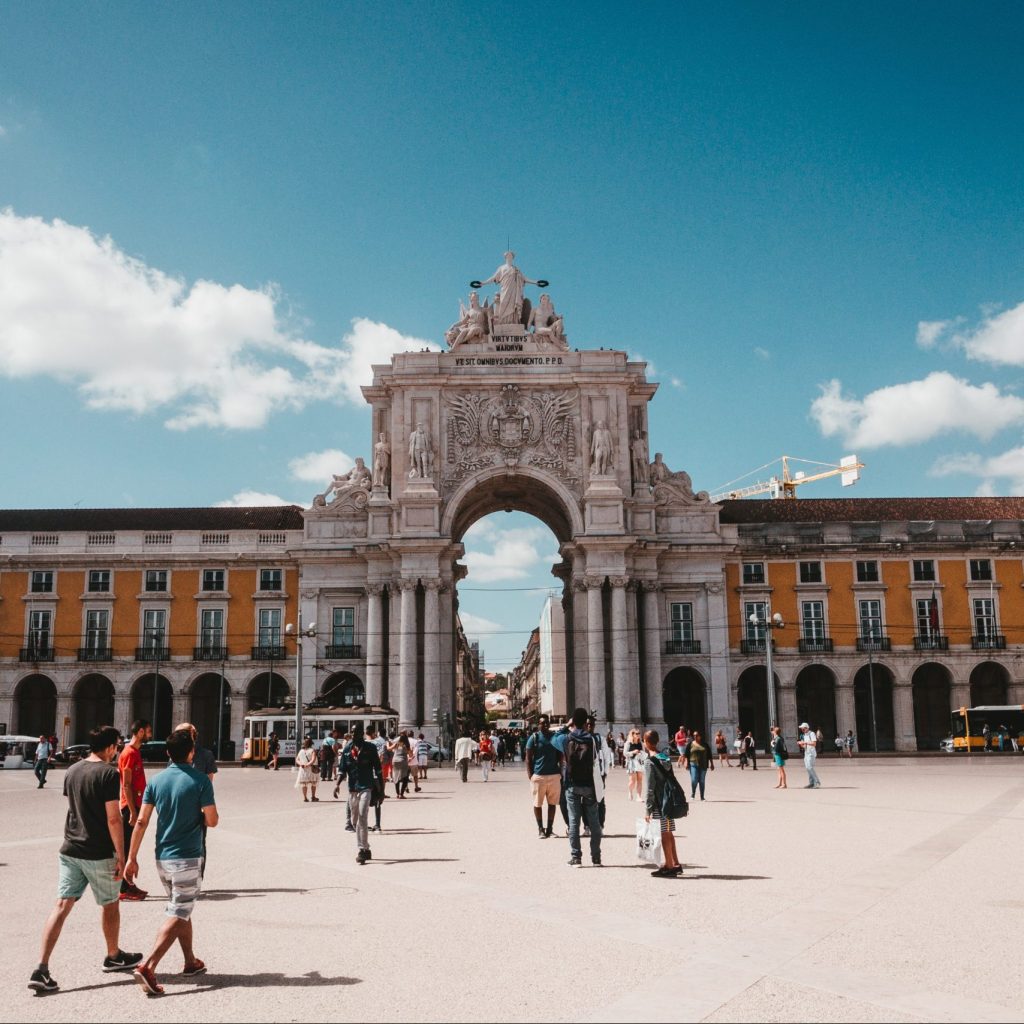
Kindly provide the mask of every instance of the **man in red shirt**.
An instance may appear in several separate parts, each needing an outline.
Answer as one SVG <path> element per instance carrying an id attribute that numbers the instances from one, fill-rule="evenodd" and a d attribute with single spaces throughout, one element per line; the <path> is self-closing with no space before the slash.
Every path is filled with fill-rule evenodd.
<path id="1" fill-rule="evenodd" d="M 133 831 L 138 818 L 146 785 L 145 772 L 141 752 L 141 745 L 152 738 L 152 727 L 148 721 L 140 719 L 133 722 L 130 731 L 131 737 L 118 758 L 118 773 L 120 777 L 120 797 L 119 804 L 123 825 L 125 849 L 130 849 Z M 140 901 L 145 899 L 148 893 L 122 878 L 119 900 L 124 901 Z"/>

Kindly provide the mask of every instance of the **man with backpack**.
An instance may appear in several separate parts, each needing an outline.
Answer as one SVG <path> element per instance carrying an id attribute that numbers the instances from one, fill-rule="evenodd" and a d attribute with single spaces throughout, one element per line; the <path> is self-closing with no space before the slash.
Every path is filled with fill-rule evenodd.
<path id="1" fill-rule="evenodd" d="M 374 793 L 382 791 L 381 765 L 377 748 L 374 742 L 365 738 L 362 722 L 357 722 L 353 727 L 351 740 L 345 747 L 341 755 L 339 779 L 343 777 L 348 780 L 350 821 L 356 834 L 358 851 L 356 860 L 361 866 L 372 858 L 368 837 L 368 812 Z"/>
<path id="2" fill-rule="evenodd" d="M 581 818 L 589 828 L 591 860 L 594 866 L 601 866 L 601 845 L 602 831 L 598 806 L 604 797 L 603 781 L 599 769 L 595 737 L 586 729 L 588 714 L 584 708 L 576 708 L 572 715 L 572 728 L 565 727 L 555 736 L 554 743 L 565 759 L 566 797 L 569 822 L 568 830 L 571 854 L 569 867 L 582 867 L 582 850 L 580 836 Z"/>

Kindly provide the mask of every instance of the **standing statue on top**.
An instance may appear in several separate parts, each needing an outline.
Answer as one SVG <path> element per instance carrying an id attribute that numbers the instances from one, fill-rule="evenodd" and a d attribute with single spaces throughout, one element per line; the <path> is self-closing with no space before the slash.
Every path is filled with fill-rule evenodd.
<path id="1" fill-rule="evenodd" d="M 500 290 L 494 301 L 492 317 L 495 324 L 523 323 L 524 285 L 529 284 L 543 286 L 541 282 L 528 279 L 514 264 L 515 252 L 509 251 L 504 254 L 505 262 L 486 280 L 479 285 L 497 284 Z"/>
<path id="2" fill-rule="evenodd" d="M 591 474 L 597 476 L 607 476 L 612 474 L 614 467 L 613 457 L 614 455 L 612 434 L 607 427 L 605 420 L 600 420 L 593 431 L 591 442 L 591 453 L 592 457 Z"/>

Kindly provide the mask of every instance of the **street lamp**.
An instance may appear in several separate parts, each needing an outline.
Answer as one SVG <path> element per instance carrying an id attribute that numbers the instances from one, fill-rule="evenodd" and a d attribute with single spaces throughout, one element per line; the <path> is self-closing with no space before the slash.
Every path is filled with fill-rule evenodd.
<path id="1" fill-rule="evenodd" d="M 315 622 L 309 623 L 303 630 L 300 619 L 298 629 L 292 623 L 286 624 L 285 632 L 288 637 L 296 639 L 296 714 L 295 732 L 296 756 L 301 746 L 302 736 L 302 679 L 301 672 L 302 638 L 307 637 L 313 638 L 317 636 Z"/>
<path id="2" fill-rule="evenodd" d="M 776 707 L 773 669 L 772 630 L 785 628 L 785 624 L 781 613 L 770 614 L 770 604 L 765 602 L 765 619 L 760 619 L 755 611 L 749 617 L 749 622 L 756 628 L 763 625 L 765 632 L 765 641 L 769 722 L 770 728 L 777 724 L 777 711 Z"/>

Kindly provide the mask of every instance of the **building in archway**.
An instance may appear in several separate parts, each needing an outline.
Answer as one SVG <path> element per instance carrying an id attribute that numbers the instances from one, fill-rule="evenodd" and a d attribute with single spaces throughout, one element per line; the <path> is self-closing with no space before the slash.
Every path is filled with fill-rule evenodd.
<path id="1" fill-rule="evenodd" d="M 0 722 L 17 731 L 41 731 L 49 722 L 82 733 L 84 709 L 109 708 L 111 684 L 115 724 L 124 729 L 134 714 L 155 706 L 159 723 L 201 712 L 207 729 L 226 728 L 238 742 L 246 708 L 296 692 L 296 648 L 286 623 L 316 624 L 315 635 L 300 638 L 303 701 L 330 694 L 397 708 L 402 724 L 434 732 L 439 721 L 468 726 L 482 718 L 478 665 L 459 622 L 457 587 L 464 574 L 462 538 L 473 523 L 496 510 L 522 510 L 544 521 L 558 538 L 563 709 L 583 704 L 618 732 L 635 723 L 664 725 L 667 714 L 701 716 L 708 729 L 767 731 L 766 642 L 775 645 L 774 684 L 781 723 L 790 735 L 803 713 L 826 731 L 854 729 L 863 748 L 931 748 L 953 709 L 971 703 L 972 691 L 1024 703 L 1024 498 L 730 501 L 713 505 L 683 471 L 672 472 L 648 435 L 648 406 L 658 387 L 624 351 L 569 349 L 562 319 L 545 298 L 534 310 L 512 263 L 500 297 L 481 306 L 475 296 L 448 334 L 449 350 L 402 353 L 375 369 L 364 394 L 372 413 L 371 459 L 332 481 L 308 508 L 0 511 Z M 787 624 L 767 639 L 762 625 L 770 606 Z"/>

